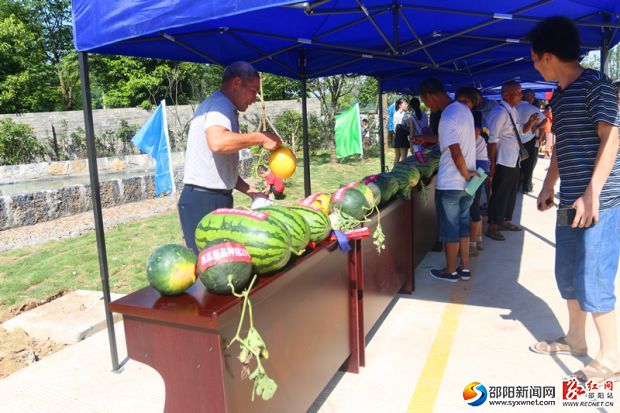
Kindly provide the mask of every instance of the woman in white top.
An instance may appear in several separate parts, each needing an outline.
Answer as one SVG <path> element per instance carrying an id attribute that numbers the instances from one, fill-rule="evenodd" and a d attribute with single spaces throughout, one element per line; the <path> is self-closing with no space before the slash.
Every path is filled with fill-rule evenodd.
<path id="1" fill-rule="evenodd" d="M 413 112 L 412 116 L 412 120 L 414 127 L 414 135 L 416 136 L 423 135 L 425 131 L 425 128 L 428 128 L 429 122 L 426 112 L 422 111 L 419 99 L 415 98 L 411 99 L 410 105 Z"/>
<path id="2" fill-rule="evenodd" d="M 393 121 L 395 128 L 395 135 L 393 145 L 394 150 L 395 148 L 395 164 L 406 159 L 408 150 L 410 146 L 410 142 L 409 137 L 414 135 L 414 126 L 411 117 L 408 112 L 409 104 L 405 98 L 399 98 L 395 104 L 396 110 L 393 117 Z"/>

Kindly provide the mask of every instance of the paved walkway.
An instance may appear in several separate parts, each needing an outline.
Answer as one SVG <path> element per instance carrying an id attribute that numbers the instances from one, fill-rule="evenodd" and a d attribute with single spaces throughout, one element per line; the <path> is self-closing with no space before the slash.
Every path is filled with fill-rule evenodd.
<path id="1" fill-rule="evenodd" d="M 535 197 L 526 195 L 520 198 L 515 220 L 525 227 L 525 232 L 506 232 L 507 242 L 497 242 L 485 238 L 486 248 L 472 266 L 474 271 L 471 281 L 452 284 L 432 279 L 428 274 L 430 268 L 443 265 L 443 253 L 429 253 L 417 269 L 415 294 L 398 296 L 369 341 L 366 352 L 366 366 L 359 374 L 337 373 L 309 411 L 323 413 L 386 413 L 423 412 L 452 413 L 477 411 L 484 412 L 546 412 L 587 411 L 610 412 L 619 411 L 620 391 L 615 388 L 616 406 L 605 409 L 561 407 L 562 378 L 589 360 L 567 356 L 551 357 L 534 354 L 526 349 L 533 341 L 561 336 L 567 321 L 565 305 L 557 293 L 553 274 L 555 217 L 553 212 L 539 213 L 535 207 Z M 103 331 L 0 381 L 0 412 L 107 412 L 113 413 L 162 411 L 164 392 L 163 382 L 155 371 L 134 361 L 128 361 L 120 375 L 110 372 L 107 334 Z M 474 381 L 480 382 L 489 390 L 494 386 L 550 386 L 555 388 L 554 406 L 526 407 L 490 406 L 489 401 L 475 409 L 463 401 L 463 387 Z M 588 319 L 589 354 L 594 355 L 598 345 L 592 321 Z M 540 159 L 535 175 L 535 194 L 540 187 L 548 162 Z M 121 358 L 126 357 L 122 325 L 116 324 Z"/>

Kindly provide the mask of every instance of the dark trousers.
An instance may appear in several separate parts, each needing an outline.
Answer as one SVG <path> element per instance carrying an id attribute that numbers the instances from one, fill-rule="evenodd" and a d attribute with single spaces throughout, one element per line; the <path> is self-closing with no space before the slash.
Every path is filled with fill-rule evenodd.
<path id="1" fill-rule="evenodd" d="M 528 152 L 530 157 L 521 163 L 521 171 L 520 186 L 523 192 L 529 192 L 532 187 L 532 179 L 533 171 L 536 165 L 538 157 L 538 148 L 536 147 L 537 137 L 535 137 L 524 145 Z"/>
<path id="2" fill-rule="evenodd" d="M 492 191 L 488 206 L 488 220 L 489 224 L 500 224 L 505 220 L 510 221 L 514 211 L 518 189 L 520 174 L 520 170 L 519 166 L 512 168 L 497 164 L 496 166 L 495 173 L 492 180 Z"/>
<path id="3" fill-rule="evenodd" d="M 198 224 L 203 217 L 209 213 L 219 208 L 232 208 L 233 204 L 232 192 L 212 190 L 191 185 L 184 185 L 178 204 L 179 217 L 186 246 L 198 254 L 199 252 L 195 242 L 195 231 Z"/>
<path id="4" fill-rule="evenodd" d="M 283 192 L 280 192 L 275 190 L 275 187 L 272 183 L 270 186 L 270 193 L 273 193 L 276 200 L 281 200 L 285 198 L 285 196 Z"/>

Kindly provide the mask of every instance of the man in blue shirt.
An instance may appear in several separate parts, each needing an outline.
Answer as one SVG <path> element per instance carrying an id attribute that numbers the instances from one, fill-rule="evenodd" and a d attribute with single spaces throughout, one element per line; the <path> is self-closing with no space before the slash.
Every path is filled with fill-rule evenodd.
<path id="1" fill-rule="evenodd" d="M 606 75 L 591 69 L 586 69 L 579 64 L 580 44 L 578 29 L 571 21 L 563 17 L 552 17 L 539 24 L 529 35 L 532 47 L 531 55 L 535 67 L 546 81 L 558 81 L 559 86 L 550 103 L 553 115 L 552 131 L 556 136 L 556 143 L 543 187 L 538 197 L 538 210 L 545 211 L 554 205 L 554 184 L 560 179 L 560 201 L 556 231 L 556 258 L 555 269 L 556 281 L 561 295 L 567 302 L 569 317 L 569 327 L 565 337 L 536 343 L 529 348 L 534 352 L 551 355 L 559 354 L 586 355 L 587 351 L 585 328 L 587 314 L 591 312 L 599 337 L 600 347 L 594 359 L 585 367 L 573 374 L 580 381 L 602 381 L 620 376 L 620 355 L 617 347 L 614 284 L 618 271 L 618 259 L 620 255 L 620 165 L 618 128 L 619 124 L 616 90 Z"/>

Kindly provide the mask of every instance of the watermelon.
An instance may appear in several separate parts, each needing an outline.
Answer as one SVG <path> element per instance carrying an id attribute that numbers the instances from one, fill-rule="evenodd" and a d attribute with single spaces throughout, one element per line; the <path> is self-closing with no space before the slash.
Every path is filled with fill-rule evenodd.
<path id="1" fill-rule="evenodd" d="M 244 244 L 250 254 L 257 273 L 263 274 L 278 270 L 284 266 L 289 261 L 291 253 L 290 236 L 286 227 L 278 220 L 266 212 L 222 208 L 214 211 L 204 217 L 197 226 L 195 234 L 196 245 L 201 249 L 209 242 L 218 239 L 225 239 Z"/>
<path id="2" fill-rule="evenodd" d="M 388 173 L 382 173 L 377 176 L 375 183 L 379 188 L 381 192 L 381 204 L 387 203 L 397 192 L 399 188 L 398 182 L 396 178 L 392 175 Z"/>
<path id="3" fill-rule="evenodd" d="M 295 205 L 300 206 L 304 206 L 319 210 L 328 215 L 330 211 L 330 206 L 331 194 L 321 192 L 317 192 L 312 194 L 300 201 Z"/>
<path id="4" fill-rule="evenodd" d="M 174 244 L 167 244 L 159 247 L 151 253 L 147 261 L 147 277 L 150 285 L 163 295 L 177 295 L 182 293 L 195 283 L 196 277 L 194 270 L 196 261 L 196 257 L 193 251 L 185 247 Z"/>
<path id="5" fill-rule="evenodd" d="M 327 215 L 322 212 L 309 207 L 299 206 L 291 206 L 289 208 L 303 217 L 309 225 L 310 229 L 310 240 L 315 243 L 318 243 L 327 238 L 331 230 L 331 226 Z"/>
<path id="6" fill-rule="evenodd" d="M 228 280 L 229 276 L 236 292 L 241 292 L 248 284 L 252 274 L 252 260 L 249 253 L 244 245 L 242 244 L 220 239 L 208 242 L 198 256 L 196 266 L 196 270 L 200 279 L 209 291 L 216 294 L 232 294 L 232 290 L 228 284 Z"/>
<path id="7" fill-rule="evenodd" d="M 397 178 L 399 184 L 399 188 L 398 193 L 401 198 L 406 199 L 410 199 L 411 189 L 418 184 L 420 178 L 420 174 L 416 167 L 410 164 L 398 163 L 394 168 L 391 173 L 391 174 Z"/>
<path id="8" fill-rule="evenodd" d="M 352 188 L 358 191 L 363 194 L 370 207 L 372 208 L 376 205 L 375 202 L 375 198 L 372 191 L 368 186 L 363 183 L 359 182 L 353 182 L 345 186 L 348 188 Z"/>
<path id="9" fill-rule="evenodd" d="M 371 208 L 364 195 L 358 190 L 351 188 L 344 187 L 332 194 L 331 207 L 332 212 L 340 211 L 340 212 L 349 216 L 357 220 L 363 220 L 368 213 L 370 212 Z M 372 196 L 369 189 L 369 195 Z"/>
<path id="10" fill-rule="evenodd" d="M 381 201 L 381 191 L 379 187 L 373 182 L 367 182 L 369 183 L 365 184 L 371 191 L 373 196 L 373 202 L 371 206 L 375 207 L 379 205 Z"/>
<path id="11" fill-rule="evenodd" d="M 301 255 L 305 249 L 310 240 L 310 229 L 309 225 L 303 217 L 298 213 L 290 209 L 283 206 L 274 206 L 276 205 L 258 209 L 259 211 L 266 212 L 271 216 L 279 220 L 287 229 L 291 238 L 291 247 L 293 252 L 297 255 Z"/>

